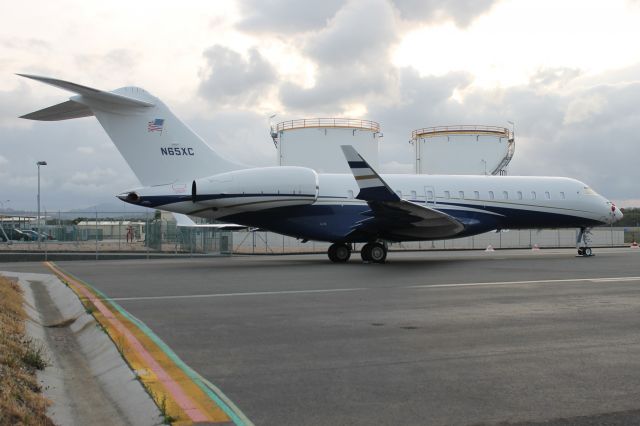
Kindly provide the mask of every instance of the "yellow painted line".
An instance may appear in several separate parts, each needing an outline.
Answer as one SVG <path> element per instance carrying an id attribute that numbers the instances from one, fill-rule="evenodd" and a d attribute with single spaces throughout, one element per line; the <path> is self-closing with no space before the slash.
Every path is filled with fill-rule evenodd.
<path id="1" fill-rule="evenodd" d="M 137 375 L 154 400 L 177 425 L 204 423 L 228 423 L 232 421 L 222 408 L 215 403 L 154 341 L 135 324 L 104 300 L 87 285 L 65 273 L 52 262 L 44 262 L 50 269 L 75 292 L 85 306 L 92 309 L 93 314 L 97 321 L 107 332 L 127 362 Z"/>

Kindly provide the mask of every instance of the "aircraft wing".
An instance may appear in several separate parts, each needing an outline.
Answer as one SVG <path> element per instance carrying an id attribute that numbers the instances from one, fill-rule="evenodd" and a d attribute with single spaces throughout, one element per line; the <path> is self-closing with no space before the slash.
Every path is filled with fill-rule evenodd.
<path id="1" fill-rule="evenodd" d="M 441 238 L 454 236 L 464 230 L 464 225 L 453 217 L 438 210 L 409 201 L 400 198 L 351 145 L 343 145 L 341 147 L 360 190 L 356 198 L 367 202 L 370 208 L 368 212 L 362 214 L 367 217 L 357 223 L 353 228 L 351 235 L 377 236 L 402 239 L 402 237 Z"/>
<path id="2" fill-rule="evenodd" d="M 245 230 L 250 228 L 242 225 L 222 223 L 216 224 L 197 224 L 190 218 L 186 215 L 177 213 L 172 213 L 175 218 L 177 223 L 176 226 L 178 227 L 201 228 L 210 228 L 222 230 Z"/>

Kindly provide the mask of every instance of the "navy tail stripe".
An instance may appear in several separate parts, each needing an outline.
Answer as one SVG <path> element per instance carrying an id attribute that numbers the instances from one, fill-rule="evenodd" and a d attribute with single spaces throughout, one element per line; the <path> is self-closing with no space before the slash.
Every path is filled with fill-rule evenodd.
<path id="1" fill-rule="evenodd" d="M 369 168 L 369 165 L 364 161 L 349 161 L 348 163 L 350 168 Z"/>

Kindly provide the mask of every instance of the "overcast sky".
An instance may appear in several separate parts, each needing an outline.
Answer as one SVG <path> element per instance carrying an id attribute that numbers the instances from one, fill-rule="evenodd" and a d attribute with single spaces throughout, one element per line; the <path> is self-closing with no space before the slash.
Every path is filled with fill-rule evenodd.
<path id="1" fill-rule="evenodd" d="M 291 0 L 192 1 L 184 2 L 140 1 L 91 2 L 67 0 L 32 2 L 0 1 L 0 181 L 0 208 L 36 209 L 37 160 L 45 160 L 50 164 L 42 169 L 42 206 L 52 212 L 114 201 L 115 194 L 140 185 L 94 117 L 52 123 L 21 120 L 16 117 L 67 99 L 70 93 L 13 75 L 17 72 L 45 75 L 107 90 L 129 85 L 141 86 L 164 100 L 177 114 L 226 157 L 257 166 L 275 165 L 276 153 L 268 133 L 267 116 L 277 112 L 277 120 L 322 116 L 365 118 L 381 122 L 384 134 L 380 156 L 382 172 L 411 172 L 413 151 L 407 143 L 412 129 L 434 125 L 479 124 L 506 126 L 509 120 L 516 122 L 516 155 L 510 166 L 511 175 L 554 175 L 578 178 L 622 206 L 640 206 L 638 183 L 640 116 L 640 1 L 500 0 L 371 0 L 306 2 Z"/>

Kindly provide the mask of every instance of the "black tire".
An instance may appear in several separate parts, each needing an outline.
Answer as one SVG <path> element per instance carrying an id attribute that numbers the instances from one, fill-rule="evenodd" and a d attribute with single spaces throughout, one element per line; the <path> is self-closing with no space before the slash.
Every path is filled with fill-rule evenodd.
<path id="1" fill-rule="evenodd" d="M 332 262 L 337 262 L 336 252 L 335 254 L 336 249 L 335 244 L 332 244 L 329 248 L 327 253 L 329 258 Z"/>
<path id="2" fill-rule="evenodd" d="M 578 255 L 580 256 L 584 256 L 584 249 L 582 248 L 578 248 Z"/>
<path id="3" fill-rule="evenodd" d="M 336 244 L 335 254 L 337 261 L 338 262 L 343 263 L 348 261 L 350 257 L 351 253 L 350 249 L 349 248 L 346 244 Z"/>
<path id="4" fill-rule="evenodd" d="M 589 257 L 593 255 L 592 250 L 590 247 L 588 247 L 584 249 L 584 255 Z"/>
<path id="5" fill-rule="evenodd" d="M 371 244 L 370 254 L 369 255 L 372 262 L 379 263 L 384 263 L 386 259 L 387 255 L 387 251 L 383 244 L 377 243 Z"/>
<path id="6" fill-rule="evenodd" d="M 335 263 L 344 263 L 348 261 L 350 257 L 351 253 L 350 249 L 347 245 L 343 244 L 334 243 L 329 247 L 328 252 L 328 256 L 331 261 Z"/>
<path id="7" fill-rule="evenodd" d="M 365 244 L 361 249 L 361 257 L 363 262 L 370 262 L 372 261 L 371 256 L 371 250 L 372 244 Z"/>

